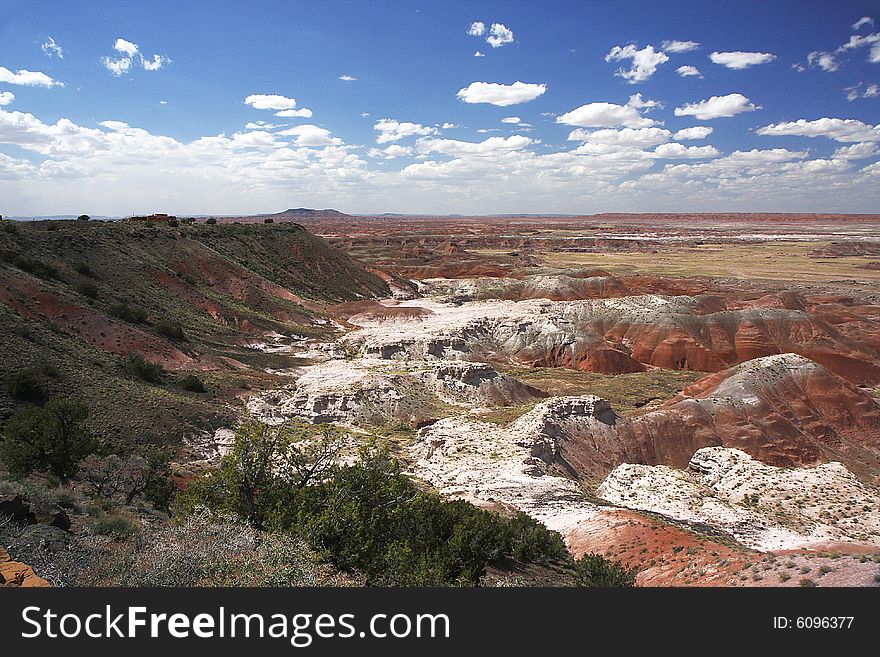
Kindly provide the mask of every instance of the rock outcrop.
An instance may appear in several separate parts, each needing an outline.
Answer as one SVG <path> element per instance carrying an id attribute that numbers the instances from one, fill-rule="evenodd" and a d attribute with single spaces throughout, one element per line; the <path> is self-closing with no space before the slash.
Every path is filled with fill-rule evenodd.
<path id="1" fill-rule="evenodd" d="M 717 447 L 698 449 L 685 469 L 627 463 L 617 467 L 597 489 L 599 496 L 620 506 L 652 512 L 680 521 L 705 524 L 729 533 L 745 545 L 763 550 L 800 548 L 835 543 L 853 543 L 880 546 L 880 496 L 875 488 L 865 485 L 839 462 L 826 463 L 813 468 L 778 468 L 761 463 L 740 450 Z"/>
<path id="2" fill-rule="evenodd" d="M 14 561 L 6 550 L 0 547 L 0 586 L 5 587 L 50 587 L 50 583 L 36 574 L 31 566 L 20 562 Z"/>

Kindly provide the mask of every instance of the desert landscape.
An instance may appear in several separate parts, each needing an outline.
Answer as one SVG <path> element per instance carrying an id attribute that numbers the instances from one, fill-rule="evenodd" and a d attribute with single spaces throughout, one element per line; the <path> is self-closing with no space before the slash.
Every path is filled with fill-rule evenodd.
<path id="1" fill-rule="evenodd" d="M 755 214 L 438 217 L 352 216 L 330 210 L 300 209 L 249 217 L 137 218 L 126 221 L 4 222 L 1 305 L 6 336 L 3 368 L 10 378 L 2 412 L 12 417 L 30 386 L 49 397 L 76 387 L 91 407 L 85 425 L 104 443 L 152 443 L 168 449 L 167 476 L 184 492 L 232 454 L 241 422 L 337 428 L 345 440 L 332 459 L 349 463 L 364 446 L 386 450 L 419 490 L 503 515 L 523 514 L 560 536 L 572 560 L 595 553 L 634 573 L 639 586 L 877 586 L 880 574 L 880 216 Z M 47 545 L 83 556 L 124 552 L 125 536 L 96 532 L 81 473 L 68 480 L 63 494 L 34 493 L 43 480 L 3 483 L 7 508 L 30 504 L 38 513 L 13 535 L 10 554 L 36 570 L 21 581 L 70 582 Z M 492 559 L 478 579 L 485 585 L 570 584 L 576 576 L 564 560 Z M 168 521 L 129 504 L 96 515 L 123 518 L 140 532 L 159 532 Z M 358 583 L 344 568 L 321 577 Z M 101 580 L 82 563 L 74 578 Z"/>

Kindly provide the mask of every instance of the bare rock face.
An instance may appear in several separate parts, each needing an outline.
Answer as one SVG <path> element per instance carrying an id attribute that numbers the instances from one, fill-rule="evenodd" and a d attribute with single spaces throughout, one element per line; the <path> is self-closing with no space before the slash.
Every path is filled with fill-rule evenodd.
<path id="1" fill-rule="evenodd" d="M 698 449 L 684 470 L 626 463 L 618 466 L 597 489 L 599 496 L 611 502 L 634 509 L 653 512 L 680 521 L 706 524 L 731 534 L 745 545 L 763 550 L 815 547 L 831 543 L 851 543 L 880 546 L 880 496 L 876 488 L 864 484 L 839 462 L 826 463 L 813 468 L 779 468 L 761 463 L 740 450 L 717 447 Z"/>
<path id="2" fill-rule="evenodd" d="M 29 565 L 19 562 L 13 560 L 9 553 L 0 546 L 0 587 L 49 587 L 50 585 L 46 580 L 38 576 Z"/>
<path id="3" fill-rule="evenodd" d="M 880 343 L 876 324 L 868 317 L 857 316 L 836 324 L 797 307 L 796 300 L 779 298 L 779 305 L 728 309 L 722 298 L 707 296 L 672 296 L 646 295 L 564 302 L 544 300 L 467 302 L 454 305 L 422 300 L 411 302 L 431 311 L 418 322 L 366 325 L 345 337 L 345 342 L 363 357 L 398 360 L 504 358 L 529 366 L 564 367 L 610 374 L 640 371 L 647 365 L 665 368 L 718 372 L 744 361 L 787 352 L 803 355 L 856 384 L 880 380 L 880 355 L 874 345 Z"/>
<path id="4" fill-rule="evenodd" d="M 453 361 L 436 366 L 426 373 L 424 378 L 442 396 L 449 395 L 458 400 L 489 406 L 501 406 L 522 404 L 547 397 L 547 393 L 510 377 L 499 373 L 488 364 L 459 361 Z"/>
<path id="5" fill-rule="evenodd" d="M 380 359 L 365 359 L 357 361 L 334 360 L 303 369 L 303 374 L 293 383 L 284 388 L 252 397 L 248 403 L 248 409 L 263 421 L 278 424 L 291 417 L 297 417 L 314 423 L 335 422 L 356 426 L 382 424 L 392 420 L 408 422 L 413 427 L 422 426 L 427 420 L 436 420 L 435 409 L 444 404 L 473 408 L 524 404 L 548 396 L 544 392 L 508 376 L 500 374 L 487 364 L 462 361 L 439 361 L 435 359 L 402 363 Z"/>

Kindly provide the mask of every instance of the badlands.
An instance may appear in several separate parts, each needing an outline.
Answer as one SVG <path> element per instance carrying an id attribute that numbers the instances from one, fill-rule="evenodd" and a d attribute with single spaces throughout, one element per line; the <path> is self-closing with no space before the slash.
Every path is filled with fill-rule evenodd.
<path id="1" fill-rule="evenodd" d="M 877 217 L 789 216 L 522 218 L 349 218 L 342 216 L 295 219 L 371 268 L 389 284 L 389 298 L 340 304 L 329 310 L 340 332 L 334 341 L 297 341 L 259 347 L 286 350 L 303 364 L 281 372 L 290 382 L 249 397 L 247 410 L 266 422 L 279 423 L 290 417 L 343 424 L 362 442 L 390 441 L 411 476 L 445 497 L 465 499 L 488 508 L 523 511 L 562 534 L 574 555 L 599 551 L 640 570 L 639 584 L 740 586 L 877 585 L 880 547 L 880 275 L 864 267 L 880 243 Z"/>

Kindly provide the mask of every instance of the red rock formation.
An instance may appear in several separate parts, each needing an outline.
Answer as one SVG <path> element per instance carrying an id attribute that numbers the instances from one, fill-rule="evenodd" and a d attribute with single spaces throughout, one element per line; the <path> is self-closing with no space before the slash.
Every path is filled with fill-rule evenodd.
<path id="1" fill-rule="evenodd" d="M 12 558 L 6 550 L 0 547 L 0 587 L 49 587 L 50 585 L 46 580 L 36 575 L 32 567 L 26 564 L 12 560 Z"/>

